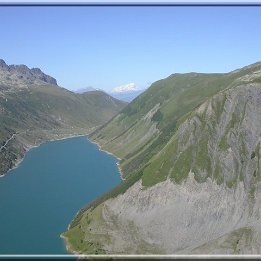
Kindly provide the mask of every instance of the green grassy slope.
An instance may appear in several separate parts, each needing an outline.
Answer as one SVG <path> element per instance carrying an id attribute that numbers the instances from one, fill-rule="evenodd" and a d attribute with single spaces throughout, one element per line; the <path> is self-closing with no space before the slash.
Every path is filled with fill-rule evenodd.
<path id="1" fill-rule="evenodd" d="M 22 157 L 25 152 L 27 145 L 37 145 L 42 141 L 48 139 L 53 139 L 71 135 L 86 134 L 104 123 L 110 119 L 124 107 L 126 103 L 115 99 L 103 92 L 98 91 L 81 94 L 76 94 L 60 87 L 55 87 L 51 85 L 44 85 L 42 86 L 31 86 L 27 88 L 16 89 L 10 86 L 1 92 L 0 99 L 0 143 L 2 147 L 13 134 L 16 134 L 1 151 L 0 156 L 0 174 L 5 173 L 8 169 L 14 165 L 16 160 Z"/>
<path id="2" fill-rule="evenodd" d="M 161 150 L 174 134 L 180 124 L 186 119 L 187 115 L 208 98 L 225 89 L 239 84 L 243 81 L 252 81 L 242 78 L 246 76 L 261 67 L 260 62 L 250 67 L 247 67 L 235 72 L 224 74 L 204 74 L 198 73 L 178 74 L 174 74 L 165 79 L 153 83 L 150 88 L 127 106 L 115 117 L 108 123 L 91 134 L 90 138 L 100 144 L 102 148 L 113 153 L 123 160 L 120 161 L 124 176 L 138 171 L 144 167 L 148 160 Z"/>

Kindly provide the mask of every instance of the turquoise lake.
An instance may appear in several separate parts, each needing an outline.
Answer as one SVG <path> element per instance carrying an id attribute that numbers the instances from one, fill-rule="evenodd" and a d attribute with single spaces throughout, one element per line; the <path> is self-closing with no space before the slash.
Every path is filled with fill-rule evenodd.
<path id="1" fill-rule="evenodd" d="M 68 225 L 79 210 L 95 199 L 111 189 L 121 182 L 119 171 L 116 164 L 118 159 L 99 150 L 97 146 L 91 143 L 84 137 L 78 137 L 55 141 L 47 142 L 36 148 L 31 149 L 17 168 L 12 170 L 5 176 L 0 179 L 0 254 L 68 254 L 65 247 L 64 242 L 59 235 L 66 230 Z"/>

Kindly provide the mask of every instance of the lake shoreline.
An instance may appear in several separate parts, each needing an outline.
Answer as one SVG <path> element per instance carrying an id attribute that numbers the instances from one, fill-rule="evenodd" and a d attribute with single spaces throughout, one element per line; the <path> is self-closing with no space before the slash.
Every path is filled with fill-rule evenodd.
<path id="1" fill-rule="evenodd" d="M 72 249 L 70 244 L 68 238 L 61 234 L 60 237 L 64 242 L 65 247 L 67 252 L 77 256 L 81 255 L 80 253 Z"/>
<path id="2" fill-rule="evenodd" d="M 114 157 L 119 161 L 117 162 L 116 164 L 119 171 L 121 180 L 123 181 L 126 179 L 123 176 L 123 175 L 122 171 L 120 167 L 120 163 L 119 162 L 121 159 L 112 153 L 103 149 L 102 149 L 100 144 L 88 138 L 88 136 L 86 136 L 87 140 L 98 147 L 99 151 L 105 152 L 105 153 Z M 62 233 L 60 236 L 64 241 L 65 246 L 68 253 L 71 253 L 77 256 L 82 255 L 76 251 L 72 249 L 67 237 L 65 237 Z M 71 222 L 68 226 L 67 230 L 71 229 L 70 228 Z M 77 216 L 80 210 L 76 213 L 75 217 L 76 216 Z"/>
<path id="3" fill-rule="evenodd" d="M 100 144 L 92 140 L 91 140 L 87 137 L 88 140 L 92 143 L 96 145 L 99 149 L 99 150 L 104 152 L 108 154 L 109 155 L 111 155 L 117 159 L 119 161 L 116 164 L 119 171 L 121 180 L 124 181 L 125 179 L 123 175 L 123 172 L 121 168 L 120 167 L 120 163 L 119 163 L 121 159 L 121 158 L 118 157 L 112 153 L 106 150 L 102 149 Z"/>
<path id="4" fill-rule="evenodd" d="M 0 178 L 4 178 L 9 172 L 17 168 L 21 164 L 24 159 L 24 158 L 28 152 L 32 149 L 36 148 L 45 143 L 50 142 L 63 140 L 73 138 L 81 137 L 85 136 L 86 138 L 89 133 L 87 134 L 72 135 L 66 136 L 61 138 L 53 139 L 44 140 L 37 145 L 33 145 L 25 144 L 26 146 L 24 156 L 20 158 L 14 162 L 14 166 L 11 168 L 5 173 L 1 175 L 0 174 Z"/>
<path id="5" fill-rule="evenodd" d="M 85 136 L 87 140 L 96 145 L 100 151 L 102 151 L 114 157 L 119 161 L 122 159 L 118 157 L 112 153 L 101 148 L 100 144 L 88 138 L 89 133 L 86 134 L 72 135 L 71 135 L 60 138 L 55 139 L 51 139 L 45 140 L 41 142 L 37 145 L 30 145 L 26 144 L 26 149 L 25 153 L 22 158 L 19 159 L 15 162 L 13 167 L 11 168 L 5 173 L 1 175 L 0 174 L 0 178 L 2 178 L 6 176 L 11 171 L 17 168 L 21 164 L 24 159 L 25 156 L 31 149 L 36 148 L 43 144 L 47 142 L 58 141 L 73 138 L 81 137 Z M 123 173 L 119 162 L 116 163 L 116 164 L 119 171 L 121 180 L 123 181 L 126 179 L 123 177 Z"/>

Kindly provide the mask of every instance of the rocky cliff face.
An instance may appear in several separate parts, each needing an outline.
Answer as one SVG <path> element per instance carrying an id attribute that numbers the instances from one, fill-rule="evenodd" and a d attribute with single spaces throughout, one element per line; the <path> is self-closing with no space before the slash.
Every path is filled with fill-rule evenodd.
<path id="1" fill-rule="evenodd" d="M 38 85 L 49 84 L 57 86 L 57 80 L 52 77 L 43 73 L 39 68 L 34 68 L 30 69 L 25 65 L 7 65 L 4 60 L 0 59 L 0 73 L 1 85 L 11 86 L 15 86 L 20 88 L 25 87 L 29 85 Z"/>
<path id="2" fill-rule="evenodd" d="M 145 254 L 149 253 L 180 254 L 261 254 L 261 163 L 260 159 L 261 151 L 261 85 L 259 81 L 260 72 L 253 74 L 245 76 L 246 84 L 240 79 L 240 84 L 222 91 L 208 99 L 189 114 L 173 136 L 161 151 L 152 158 L 144 169 L 142 178 L 128 189 L 125 193 L 109 199 L 94 208 L 90 208 L 83 214 L 78 226 L 74 226 L 67 235 L 81 231 L 86 252 L 92 253 L 96 248 L 108 253 L 117 254 Z M 79 243 L 78 250 L 82 249 Z"/>
<path id="3" fill-rule="evenodd" d="M 187 120 L 180 126 L 177 132 L 168 143 L 162 151 L 151 160 L 152 163 L 145 169 L 145 173 L 150 172 L 156 169 L 162 173 L 168 172 L 168 177 L 179 183 L 186 178 L 190 169 L 195 175 L 195 179 L 199 182 L 203 182 L 209 177 L 215 180 L 221 185 L 224 181 L 228 187 L 232 187 L 237 181 L 243 181 L 247 188 L 250 184 L 250 174 L 257 176 L 258 170 L 258 161 L 261 126 L 261 87 L 259 83 L 253 83 L 251 84 L 241 85 L 218 94 L 203 103 L 196 111 L 191 113 Z M 174 165 L 172 169 L 168 169 L 170 165 Z M 161 175 L 156 173 L 153 175 Z"/>
<path id="4" fill-rule="evenodd" d="M 108 253 L 150 253 L 153 249 L 165 253 L 187 253 L 252 254 L 261 253 L 261 238 L 260 234 L 261 222 L 261 173 L 260 150 L 261 136 L 261 84 L 250 84 L 225 91 L 215 96 L 204 103 L 181 125 L 177 133 L 160 154 L 152 161 L 162 159 L 162 165 L 171 163 L 173 167 L 164 181 L 146 189 L 142 185 L 141 181 L 132 186 L 126 193 L 103 203 L 101 214 L 104 226 L 102 230 L 94 225 L 92 229 L 94 234 L 107 231 L 111 238 L 111 243 L 104 246 Z M 169 158 L 161 156 L 170 154 L 170 150 L 173 154 Z M 156 176 L 160 169 L 154 171 Z M 181 167 L 182 161 L 186 166 Z M 174 165 L 178 166 L 182 169 L 177 169 Z M 182 182 L 179 175 L 183 175 Z M 179 184 L 170 180 L 179 181 Z M 146 171 L 153 171 L 152 168 Z"/>

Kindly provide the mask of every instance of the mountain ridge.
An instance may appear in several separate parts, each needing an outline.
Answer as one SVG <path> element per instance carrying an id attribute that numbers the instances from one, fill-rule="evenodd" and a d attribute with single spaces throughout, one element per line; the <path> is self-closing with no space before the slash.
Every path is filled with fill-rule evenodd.
<path id="1" fill-rule="evenodd" d="M 257 63 L 232 72 L 223 74 L 198 74 L 172 75 L 151 85 L 148 90 L 128 105 L 110 121 L 88 136 L 103 148 L 121 158 L 120 166 L 125 176 L 125 181 L 113 190 L 79 211 L 69 228 L 64 234 L 72 250 L 83 253 L 135 254 L 187 254 L 191 253 L 212 254 L 261 253 L 259 232 L 261 212 L 260 207 L 261 193 L 260 173 L 261 111 L 261 63 Z"/>
<path id="2" fill-rule="evenodd" d="M 21 87 L 21 84 L 23 87 L 26 81 L 27 86 L 29 84 L 38 84 L 36 85 L 45 84 L 50 84 L 56 86 L 58 86 L 56 79 L 44 73 L 38 68 L 34 68 L 30 69 L 25 65 L 24 64 L 18 65 L 7 65 L 3 59 L 0 59 L 0 73 L 1 83 L 4 83 L 8 85 L 13 85 Z"/>

